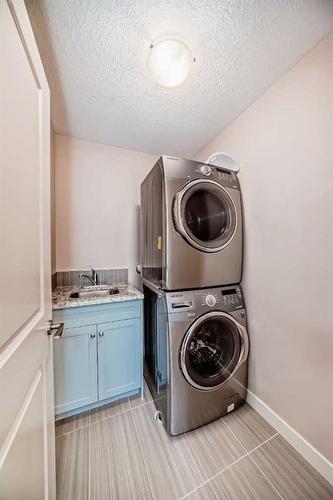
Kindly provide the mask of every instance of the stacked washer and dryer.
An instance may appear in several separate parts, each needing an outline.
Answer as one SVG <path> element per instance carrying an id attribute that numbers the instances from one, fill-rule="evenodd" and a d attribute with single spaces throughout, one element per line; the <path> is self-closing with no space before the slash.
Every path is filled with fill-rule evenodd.
<path id="1" fill-rule="evenodd" d="M 141 269 L 144 289 L 145 377 L 154 398 L 159 416 L 170 434 L 175 435 L 188 431 L 212 421 L 234 410 L 246 399 L 249 343 L 246 325 L 246 311 L 240 282 L 242 269 L 242 208 L 239 182 L 235 173 L 212 165 L 162 155 L 141 185 L 141 208 L 142 226 Z"/>

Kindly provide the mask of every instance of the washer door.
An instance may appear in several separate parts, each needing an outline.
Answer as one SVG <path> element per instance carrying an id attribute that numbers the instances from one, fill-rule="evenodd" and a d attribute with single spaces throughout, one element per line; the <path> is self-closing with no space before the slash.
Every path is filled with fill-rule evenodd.
<path id="1" fill-rule="evenodd" d="M 181 369 L 187 381 L 193 386 L 199 389 L 206 390 L 216 388 L 225 382 L 233 373 L 240 362 L 244 357 L 243 349 L 244 335 L 240 329 L 238 324 L 230 315 L 217 311 L 207 313 L 196 320 L 189 329 L 184 338 L 181 349 L 180 356 Z"/>
<path id="2" fill-rule="evenodd" d="M 234 202 L 226 190 L 219 184 L 214 181 L 201 179 L 193 181 L 188 184 L 176 195 L 174 203 L 174 216 L 176 228 L 189 244 L 198 249 L 205 252 L 215 252 L 219 251 L 229 244 L 235 233 L 237 225 L 237 214 Z"/>

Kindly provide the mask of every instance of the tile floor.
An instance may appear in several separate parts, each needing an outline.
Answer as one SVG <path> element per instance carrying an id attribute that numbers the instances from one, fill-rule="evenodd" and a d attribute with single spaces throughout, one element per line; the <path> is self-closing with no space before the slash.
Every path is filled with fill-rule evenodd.
<path id="1" fill-rule="evenodd" d="M 61 421 L 56 425 L 57 479 L 58 500 L 154 500 L 185 499 L 194 500 L 227 499 L 231 500 L 254 499 L 316 500 L 333 499 L 333 488 L 257 413 L 247 404 L 222 419 L 181 436 L 171 438 L 167 436 L 162 425 L 154 420 L 155 407 L 147 387 L 145 399 L 129 398 L 97 410 Z"/>

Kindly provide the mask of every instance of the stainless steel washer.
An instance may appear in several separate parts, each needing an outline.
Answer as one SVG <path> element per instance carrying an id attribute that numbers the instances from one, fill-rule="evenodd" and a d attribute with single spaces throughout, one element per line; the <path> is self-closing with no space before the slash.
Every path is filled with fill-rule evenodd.
<path id="1" fill-rule="evenodd" d="M 161 415 L 167 431 L 173 436 L 203 425 L 216 419 L 235 409 L 245 400 L 247 384 L 249 341 L 246 326 L 246 314 L 242 291 L 239 285 L 188 291 L 167 292 L 158 290 L 146 283 L 145 288 L 145 376 L 156 401 L 156 406 Z"/>
<path id="2" fill-rule="evenodd" d="M 199 162 L 170 157 L 162 156 L 143 182 L 141 188 L 142 235 L 141 265 L 143 278 L 166 290 L 180 290 L 239 283 L 241 279 L 242 261 L 242 209 L 239 183 L 235 173 Z"/>

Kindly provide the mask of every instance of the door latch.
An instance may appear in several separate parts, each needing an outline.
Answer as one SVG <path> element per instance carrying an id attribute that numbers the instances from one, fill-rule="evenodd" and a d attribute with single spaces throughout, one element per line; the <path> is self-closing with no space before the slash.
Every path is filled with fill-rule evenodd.
<path id="1" fill-rule="evenodd" d="M 64 323 L 61 323 L 53 324 L 51 320 L 49 321 L 49 325 L 47 329 L 47 333 L 48 335 L 52 335 L 54 339 L 60 339 L 62 336 L 64 329 Z"/>

